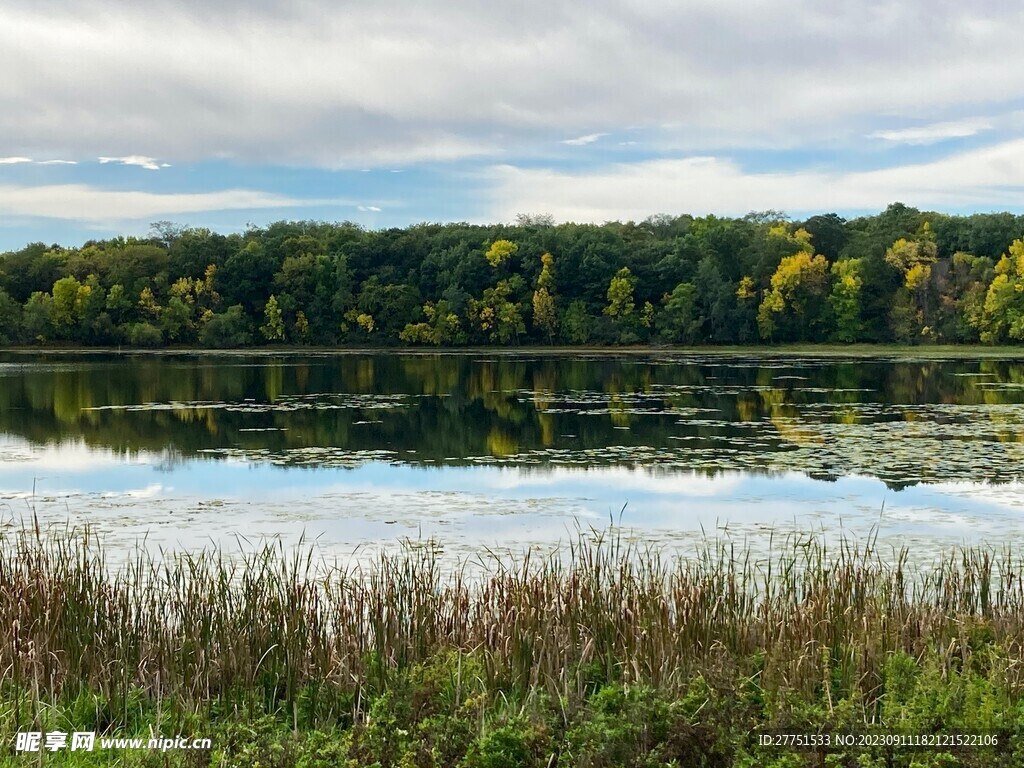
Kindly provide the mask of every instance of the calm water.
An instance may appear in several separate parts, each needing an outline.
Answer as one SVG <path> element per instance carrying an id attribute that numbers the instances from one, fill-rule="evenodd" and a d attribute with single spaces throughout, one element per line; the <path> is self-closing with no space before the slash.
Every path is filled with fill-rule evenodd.
<path id="1" fill-rule="evenodd" d="M 815 531 L 863 536 L 876 526 L 881 540 L 895 543 L 1024 542 L 1024 360 L 859 359 L 733 355 L 356 354 L 282 355 L 200 354 L 28 354 L 0 353 L 0 516 L 10 525 L 35 513 L 44 524 L 90 524 L 121 544 L 141 540 L 172 549 L 279 536 L 290 542 L 303 535 L 332 553 L 369 552 L 405 537 L 435 537 L 453 554 L 551 544 L 613 518 L 639 539 L 688 545 L 706 533 L 762 541 L 772 532 Z"/>

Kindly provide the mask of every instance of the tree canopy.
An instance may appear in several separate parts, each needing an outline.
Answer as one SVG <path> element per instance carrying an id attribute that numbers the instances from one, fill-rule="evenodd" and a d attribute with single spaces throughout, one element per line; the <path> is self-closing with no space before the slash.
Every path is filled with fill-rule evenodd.
<path id="1" fill-rule="evenodd" d="M 34 243 L 0 255 L 0 344 L 159 345 L 240 346 L 250 344 L 336 345 L 699 344 L 804 342 L 1013 343 L 1024 340 L 1024 218 L 1007 213 L 950 216 L 894 203 L 881 213 L 849 220 L 828 212 L 797 222 L 774 210 L 735 218 L 658 215 L 641 221 L 557 225 L 548 217 L 519 217 L 514 225 L 427 224 L 373 231 L 348 222 L 284 221 L 230 235 L 157 221 L 149 237 L 90 241 L 73 248 Z"/>

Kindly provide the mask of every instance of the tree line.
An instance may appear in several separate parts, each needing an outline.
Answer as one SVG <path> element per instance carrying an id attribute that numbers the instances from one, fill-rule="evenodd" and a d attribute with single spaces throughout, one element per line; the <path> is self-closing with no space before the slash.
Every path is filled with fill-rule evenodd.
<path id="1" fill-rule="evenodd" d="M 0 344 L 50 344 L 229 347 L 270 344 L 322 345 L 739 344 L 791 342 L 1010 343 L 1024 339 L 1024 216 L 1002 213 L 950 216 L 894 203 L 881 213 L 847 220 L 831 212 L 796 222 L 773 210 L 735 218 L 656 215 L 640 222 L 556 225 L 546 216 L 521 216 L 511 225 L 430 224 L 371 231 L 349 222 L 285 221 L 231 235 L 157 221 L 146 238 L 120 237 L 67 248 L 36 243 L 0 255 Z"/>

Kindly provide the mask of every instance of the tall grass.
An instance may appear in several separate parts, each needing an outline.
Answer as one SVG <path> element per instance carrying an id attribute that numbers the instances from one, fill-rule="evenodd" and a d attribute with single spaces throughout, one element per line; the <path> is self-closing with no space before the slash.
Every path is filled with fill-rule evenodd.
<path id="1" fill-rule="evenodd" d="M 490 557 L 483 577 L 467 575 L 467 567 L 444 567 L 435 547 L 411 544 L 360 568 L 325 562 L 310 547 L 291 550 L 270 543 L 253 553 L 229 557 L 224 551 L 155 556 L 140 548 L 124 565 L 108 566 L 103 542 L 85 531 L 22 529 L 0 536 L 0 692 L 35 712 L 45 701 L 70 701 L 87 694 L 110 705 L 112 720 L 139 695 L 206 716 L 218 712 L 282 711 L 319 722 L 364 720 L 368 702 L 404 669 L 449 653 L 459 674 L 475 677 L 465 683 L 490 692 L 547 692 L 570 705 L 604 682 L 647 685 L 680 696 L 698 675 L 711 684 L 740 676 L 769 696 L 802 690 L 861 700 L 867 721 L 880 712 L 886 661 L 895 652 L 938 655 L 945 669 L 960 669 L 980 647 L 1000 646 L 1008 690 L 1018 695 L 1024 685 L 1024 562 L 1011 552 L 972 547 L 944 552 L 927 568 L 910 570 L 907 551 L 879 553 L 871 542 L 830 545 L 820 538 L 788 538 L 763 557 L 728 543 L 706 542 L 693 557 L 678 557 L 628 542 L 614 530 L 580 535 L 564 556 Z"/>

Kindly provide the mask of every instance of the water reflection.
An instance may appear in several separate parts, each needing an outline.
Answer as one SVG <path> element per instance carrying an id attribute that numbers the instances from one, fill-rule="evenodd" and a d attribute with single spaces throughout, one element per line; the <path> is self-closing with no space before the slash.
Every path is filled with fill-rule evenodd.
<path id="1" fill-rule="evenodd" d="M 182 458 L 259 458 L 283 466 L 354 466 L 368 459 L 451 466 L 487 463 L 510 465 L 661 465 L 677 469 L 802 471 L 822 478 L 854 473 L 880 477 L 892 487 L 947 479 L 1005 481 L 1019 478 L 1024 458 L 1024 364 L 1016 361 L 785 359 L 736 356 L 594 356 L 562 357 L 370 354 L 281 356 L 137 355 L 7 355 L 0 356 L 0 431 L 46 445 L 78 438 L 91 447 L 130 457 L 140 451 L 165 451 L 169 467 Z"/>
<path id="2" fill-rule="evenodd" d="M 458 550 L 562 538 L 576 525 L 603 525 L 627 504 L 622 521 L 640 535 L 685 542 L 711 531 L 754 537 L 768 530 L 879 530 L 894 541 L 1002 540 L 1017 524 L 1024 497 L 1024 363 L 1012 360 L 867 360 L 804 357 L 790 359 L 729 355 L 589 355 L 569 356 L 450 354 L 193 355 L 9 354 L 0 355 L 0 508 L 9 522 L 33 509 L 48 520 L 87 521 L 116 533 L 180 547 L 250 532 L 295 537 L 300 530 L 342 547 L 377 543 L 403 535 L 442 537 Z"/>
<path id="3" fill-rule="evenodd" d="M 1013 483 L 995 487 L 982 483 L 923 484 L 895 493 L 875 477 L 851 476 L 827 482 L 799 473 L 764 474 L 730 471 L 713 475 L 651 467 L 428 467 L 400 462 L 367 461 L 352 468 L 291 468 L 233 458 L 218 462 L 189 460 L 167 473 L 160 453 L 137 453 L 130 461 L 80 445 L 42 448 L 8 440 L 0 449 L 10 460 L 0 464 L 0 510 L 6 525 L 35 516 L 45 525 L 88 525 L 123 542 L 146 540 L 151 547 L 195 548 L 212 542 L 233 547 L 239 537 L 277 537 L 289 542 L 314 539 L 334 554 L 364 548 L 368 552 L 402 537 L 438 539 L 452 555 L 471 555 L 485 548 L 514 550 L 568 541 L 579 528 L 602 528 L 612 521 L 640 540 L 689 546 L 706 536 L 729 536 L 761 546 L 768 535 L 815 531 L 830 537 L 876 533 L 884 546 L 925 542 L 924 553 L 953 543 L 1006 541 L 1008 533 L 1017 529 L 1024 506 L 1024 484 Z"/>

